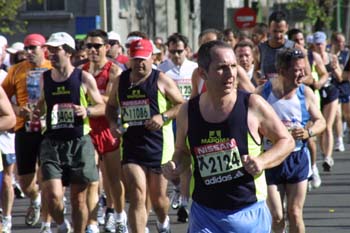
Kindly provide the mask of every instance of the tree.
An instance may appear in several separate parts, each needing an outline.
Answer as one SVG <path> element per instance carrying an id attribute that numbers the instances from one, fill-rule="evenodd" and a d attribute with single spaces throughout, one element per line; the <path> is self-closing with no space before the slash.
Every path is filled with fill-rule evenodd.
<path id="1" fill-rule="evenodd" d="M 16 33 L 17 32 L 23 32 L 25 29 L 26 24 L 27 26 L 27 21 L 19 20 L 17 16 L 18 16 L 19 9 L 25 4 L 26 0 L 0 0 L 0 33 L 3 34 L 7 34 L 11 35 Z"/>
<path id="2" fill-rule="evenodd" d="M 321 30 L 330 29 L 332 20 L 333 10 L 333 1 L 331 0 L 295 0 L 295 1 L 288 3 L 287 6 L 288 9 L 304 9 L 306 13 L 305 16 L 304 20 L 301 21 L 304 22 L 307 26 L 307 24 L 312 25 L 315 29 L 316 30 Z"/>

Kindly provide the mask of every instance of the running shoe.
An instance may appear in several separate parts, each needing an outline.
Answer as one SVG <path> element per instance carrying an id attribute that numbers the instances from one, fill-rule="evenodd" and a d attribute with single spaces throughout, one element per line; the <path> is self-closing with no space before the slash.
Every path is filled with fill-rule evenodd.
<path id="1" fill-rule="evenodd" d="M 13 185 L 13 189 L 14 189 L 15 196 L 17 199 L 21 199 L 25 198 L 25 195 L 21 189 L 18 183 L 16 181 Z"/>
<path id="2" fill-rule="evenodd" d="M 314 188 L 315 189 L 320 187 L 322 182 L 319 173 L 317 166 L 313 166 L 312 169 L 313 174 L 312 175 L 311 185 L 313 189 Z"/>
<path id="3" fill-rule="evenodd" d="M 116 225 L 114 215 L 114 213 L 107 213 L 105 217 L 105 224 L 104 228 L 105 232 L 110 232 L 114 233 L 116 230 Z"/>
<path id="4" fill-rule="evenodd" d="M 181 201 L 180 200 L 180 192 L 179 190 L 175 188 L 172 193 L 171 196 L 170 200 L 171 206 L 174 209 L 178 209 L 180 205 Z"/>
<path id="5" fill-rule="evenodd" d="M 65 219 L 64 222 L 65 222 L 65 226 L 63 227 L 58 227 L 57 229 L 57 233 L 73 233 L 73 230 L 68 220 Z"/>
<path id="6" fill-rule="evenodd" d="M 27 210 L 26 216 L 25 217 L 25 221 L 26 225 L 31 226 L 35 226 L 38 222 L 40 218 L 40 205 L 37 205 L 32 202 L 34 201 L 31 201 L 31 203 Z"/>
<path id="7" fill-rule="evenodd" d="M 323 164 L 322 164 L 324 172 L 330 172 L 332 167 L 334 166 L 334 162 L 333 158 L 332 158 L 328 156 L 329 157 L 325 157 L 324 160 Z"/>
<path id="8" fill-rule="evenodd" d="M 188 222 L 188 209 L 184 206 L 180 206 L 180 208 L 178 210 L 177 214 L 178 220 L 177 218 L 178 222 L 184 223 Z"/>
<path id="9" fill-rule="evenodd" d="M 52 233 L 51 227 L 49 226 L 42 226 L 39 232 L 40 233 Z"/>
<path id="10" fill-rule="evenodd" d="M 94 224 L 91 224 L 87 226 L 85 233 L 98 233 L 100 232 L 98 226 Z"/>
<path id="11" fill-rule="evenodd" d="M 11 231 L 12 225 L 11 220 L 4 218 L 2 220 L 2 233 L 11 233 Z"/>
<path id="12" fill-rule="evenodd" d="M 344 143 L 342 141 L 338 141 L 335 146 L 335 151 L 344 152 L 345 150 Z"/>

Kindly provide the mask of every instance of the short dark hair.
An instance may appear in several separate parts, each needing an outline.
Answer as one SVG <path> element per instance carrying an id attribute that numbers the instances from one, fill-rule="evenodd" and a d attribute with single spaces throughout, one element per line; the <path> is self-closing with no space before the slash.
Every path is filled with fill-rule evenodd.
<path id="1" fill-rule="evenodd" d="M 86 36 L 86 38 L 91 37 L 100 37 L 103 41 L 104 44 L 107 44 L 108 42 L 108 36 L 107 32 L 103 31 L 105 30 L 98 29 L 94 29 L 96 30 L 89 31 Z"/>
<path id="2" fill-rule="evenodd" d="M 174 33 L 168 37 L 167 40 L 166 44 L 169 48 L 170 43 L 171 43 L 175 44 L 179 42 L 183 42 L 185 48 L 187 48 L 189 42 L 187 37 L 179 33 Z"/>
<path id="3" fill-rule="evenodd" d="M 208 34 L 215 34 L 217 38 L 217 40 L 223 40 L 223 36 L 224 37 L 222 32 L 214 28 L 209 28 L 207 29 L 206 29 L 200 32 L 199 37 L 198 35 L 198 40 L 201 40 L 201 38 Z"/>
<path id="4" fill-rule="evenodd" d="M 144 39 L 149 39 L 146 33 L 139 31 L 134 31 L 130 32 L 127 36 L 127 38 L 132 36 L 136 36 L 140 37 Z"/>
<path id="5" fill-rule="evenodd" d="M 236 48 L 245 47 L 250 47 L 253 51 L 254 47 L 254 43 L 250 40 L 242 40 L 240 41 L 235 45 L 234 50 L 238 49 Z"/>
<path id="6" fill-rule="evenodd" d="M 255 33 L 262 35 L 267 35 L 268 33 L 268 25 L 266 23 L 260 22 L 255 25 L 253 31 L 254 29 Z"/>
<path id="7" fill-rule="evenodd" d="M 276 11 L 272 13 L 269 18 L 268 23 L 270 25 L 272 21 L 276 21 L 274 22 L 279 23 L 283 21 L 287 22 L 287 18 L 286 14 L 282 11 Z"/>
<path id="8" fill-rule="evenodd" d="M 337 42 L 337 38 L 339 35 L 344 37 L 345 39 L 345 35 L 342 33 L 338 31 L 334 31 L 331 35 L 330 39 L 332 43 Z"/>
<path id="9" fill-rule="evenodd" d="M 303 33 L 300 29 L 294 28 L 292 29 L 291 29 L 287 32 L 288 38 L 289 40 L 293 40 L 293 38 L 291 38 L 295 35 L 300 33 L 303 34 Z"/>
<path id="10" fill-rule="evenodd" d="M 73 57 L 76 51 L 75 48 L 73 48 L 66 44 L 63 44 L 62 47 L 65 52 L 71 54 Z"/>
<path id="11" fill-rule="evenodd" d="M 215 48 L 224 48 L 231 49 L 232 51 L 232 47 L 226 43 L 222 41 L 218 40 L 213 40 L 215 41 L 210 41 L 200 46 L 198 53 L 198 66 L 208 71 L 208 69 L 212 61 L 211 54 L 212 50 Z"/>
<path id="12" fill-rule="evenodd" d="M 299 49 L 297 48 L 283 48 L 277 52 L 275 61 L 276 59 L 275 65 L 277 70 L 284 69 L 286 69 L 290 67 L 292 61 L 300 59 L 304 59 L 305 57 L 304 53 Z"/>

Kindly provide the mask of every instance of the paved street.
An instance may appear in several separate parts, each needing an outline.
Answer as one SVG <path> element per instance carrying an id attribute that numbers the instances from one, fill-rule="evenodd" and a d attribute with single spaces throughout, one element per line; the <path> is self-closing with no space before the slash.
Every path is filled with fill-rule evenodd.
<path id="1" fill-rule="evenodd" d="M 304 215 L 307 233 L 350 233 L 350 145 L 346 143 L 346 152 L 334 152 L 335 162 L 334 170 L 330 173 L 323 173 L 322 171 L 321 160 L 318 164 L 323 182 L 321 188 L 311 191 L 308 195 L 305 206 Z M 35 228 L 27 228 L 24 223 L 25 210 L 29 202 L 28 199 L 16 199 L 15 206 L 13 213 L 13 232 L 18 233 L 35 233 L 39 232 L 39 225 Z M 186 232 L 186 224 L 180 224 L 176 222 L 176 212 L 172 209 L 170 215 L 172 223 L 172 233 L 182 233 Z M 152 214 L 149 221 L 150 232 L 156 232 L 155 225 L 155 216 Z"/>

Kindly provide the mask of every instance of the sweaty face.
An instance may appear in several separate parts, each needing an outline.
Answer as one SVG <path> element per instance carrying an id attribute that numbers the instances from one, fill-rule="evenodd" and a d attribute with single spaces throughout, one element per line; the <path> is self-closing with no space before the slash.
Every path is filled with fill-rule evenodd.
<path id="1" fill-rule="evenodd" d="M 290 67 L 286 70 L 286 74 L 285 75 L 288 81 L 293 85 L 298 86 L 302 84 L 304 80 L 305 76 L 305 60 L 303 59 L 292 60 Z"/>
<path id="2" fill-rule="evenodd" d="M 271 42 L 272 42 L 279 45 L 283 45 L 285 40 L 285 34 L 288 30 L 288 26 L 285 20 L 277 23 L 278 22 L 272 21 L 269 26 L 270 38 Z"/>
<path id="3" fill-rule="evenodd" d="M 40 46 L 26 46 L 25 49 L 27 58 L 30 63 L 35 64 L 40 63 L 38 62 L 44 58 L 44 48 Z"/>
<path id="4" fill-rule="evenodd" d="M 211 52 L 211 62 L 208 69 L 206 76 L 207 82 L 207 90 L 211 89 L 215 92 L 222 94 L 229 94 L 236 88 L 237 70 L 237 63 L 236 58 L 232 49 L 224 48 L 213 48 Z"/>
<path id="5" fill-rule="evenodd" d="M 248 72 L 252 68 L 253 60 L 254 60 L 252 50 L 249 46 L 244 46 L 246 47 L 237 47 L 235 51 L 237 58 L 239 66 L 240 65 Z"/>
<path id="6" fill-rule="evenodd" d="M 130 65 L 133 73 L 137 75 L 139 77 L 144 77 L 149 74 L 152 68 L 153 60 L 151 57 L 147 59 L 136 58 L 130 59 Z"/>

